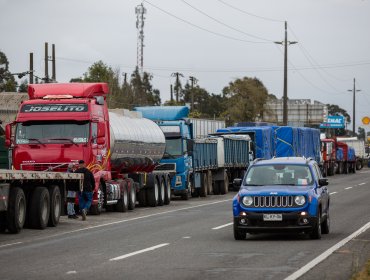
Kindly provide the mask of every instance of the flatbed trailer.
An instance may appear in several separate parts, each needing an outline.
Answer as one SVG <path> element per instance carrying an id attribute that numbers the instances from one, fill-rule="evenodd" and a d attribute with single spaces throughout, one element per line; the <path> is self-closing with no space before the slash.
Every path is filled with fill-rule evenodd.
<path id="1" fill-rule="evenodd" d="M 66 200 L 67 185 L 71 184 L 78 185 L 81 191 L 83 180 L 83 174 L 77 173 L 54 172 L 48 171 L 33 171 L 0 169 L 0 231 L 5 231 L 7 228 L 10 233 L 19 233 L 25 224 L 29 227 L 43 229 L 47 226 L 56 226 L 59 222 L 60 215 L 63 213 Z"/>

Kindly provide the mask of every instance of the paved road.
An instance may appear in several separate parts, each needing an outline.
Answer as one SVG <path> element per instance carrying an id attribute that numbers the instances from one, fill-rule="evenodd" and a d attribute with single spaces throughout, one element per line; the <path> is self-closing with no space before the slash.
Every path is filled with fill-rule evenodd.
<path id="1" fill-rule="evenodd" d="M 330 178 L 332 232 L 319 240 L 312 240 L 302 235 L 270 234 L 253 235 L 244 241 L 237 241 L 233 239 L 231 223 L 232 219 L 231 200 L 234 193 L 223 196 L 212 196 L 187 201 L 175 200 L 168 206 L 153 208 L 139 208 L 129 213 L 103 213 L 100 217 L 88 216 L 87 222 L 71 220 L 62 217 L 60 225 L 56 228 L 49 228 L 43 231 L 25 229 L 20 235 L 0 234 L 0 275 L 2 279 L 172 279 L 285 279 L 311 261 L 334 246 L 370 221 L 370 170 L 366 168 L 354 175 L 340 175 Z M 326 259 L 303 275 L 302 279 L 349 279 L 352 272 L 356 270 L 370 250 L 370 234 L 368 230 L 338 249 Z"/>

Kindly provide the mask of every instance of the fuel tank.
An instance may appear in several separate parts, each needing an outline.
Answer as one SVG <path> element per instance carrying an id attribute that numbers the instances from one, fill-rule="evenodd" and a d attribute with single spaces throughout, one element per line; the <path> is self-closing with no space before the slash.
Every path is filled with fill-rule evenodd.
<path id="1" fill-rule="evenodd" d="M 142 118 L 140 113 L 119 109 L 109 110 L 110 126 L 110 133 L 111 161 L 112 169 L 122 172 L 151 172 L 163 156 L 165 149 L 165 137 L 162 131 L 158 125 L 149 119 Z"/>

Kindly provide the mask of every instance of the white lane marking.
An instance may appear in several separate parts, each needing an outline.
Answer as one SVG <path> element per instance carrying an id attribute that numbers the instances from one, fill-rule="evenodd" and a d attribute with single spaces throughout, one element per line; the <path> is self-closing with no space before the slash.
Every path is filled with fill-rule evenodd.
<path id="1" fill-rule="evenodd" d="M 337 193 L 338 192 L 331 192 L 330 195 L 333 195 Z"/>
<path id="2" fill-rule="evenodd" d="M 12 243 L 1 245 L 0 244 L 0 248 L 10 246 L 20 244 L 24 242 L 14 242 L 16 243 Z"/>
<path id="3" fill-rule="evenodd" d="M 234 223 L 229 223 L 216 227 L 212 228 L 212 230 L 216 230 L 229 226 L 233 224 Z"/>
<path id="4" fill-rule="evenodd" d="M 77 274 L 77 271 L 69 271 L 65 273 L 68 275 L 73 274 Z"/>
<path id="5" fill-rule="evenodd" d="M 356 237 L 370 228 L 370 222 L 369 222 L 353 233 L 336 244 L 330 248 L 314 259 L 286 278 L 284 279 L 287 280 L 294 280 L 300 277 L 310 270 L 311 269 L 318 264 L 323 261 L 334 252 Z"/>
<path id="6" fill-rule="evenodd" d="M 188 236 L 185 236 L 181 238 L 185 239 L 190 239 L 192 237 Z"/>
<path id="7" fill-rule="evenodd" d="M 359 186 L 367 184 L 364 182 L 357 185 L 359 185 Z"/>
<path id="8" fill-rule="evenodd" d="M 346 190 L 354 188 L 352 187 L 348 187 L 346 188 L 344 189 Z"/>
<path id="9" fill-rule="evenodd" d="M 115 261 L 120 260 L 131 257 L 132 256 L 136 255 L 157 249 L 162 247 L 167 246 L 170 244 L 168 243 L 164 243 L 162 244 L 161 244 L 144 249 L 127 254 L 114 258 L 110 259 L 110 261 Z"/>
<path id="10" fill-rule="evenodd" d="M 117 224 L 133 221 L 162 215 L 191 209 L 207 206 L 226 202 L 232 201 L 232 197 L 231 199 L 222 200 L 198 205 L 181 208 L 162 212 L 147 215 L 133 218 L 129 219 L 126 219 L 108 223 L 97 225 L 70 231 L 60 233 L 52 235 L 40 237 L 41 238 L 36 238 L 24 241 L 25 242 L 20 242 L 6 245 L 6 246 L 15 245 L 13 244 L 32 242 L 39 240 L 45 240 L 45 238 L 49 238 L 58 237 L 69 234 L 88 230 L 93 229 L 104 227 Z"/>

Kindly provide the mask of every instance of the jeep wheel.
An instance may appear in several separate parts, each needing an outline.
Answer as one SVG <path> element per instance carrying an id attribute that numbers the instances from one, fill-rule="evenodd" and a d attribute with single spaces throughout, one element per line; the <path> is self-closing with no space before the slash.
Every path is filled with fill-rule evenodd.
<path id="1" fill-rule="evenodd" d="M 310 234 L 310 238 L 313 239 L 321 239 L 321 214 L 319 210 L 318 215 L 317 222 L 315 226 L 313 228 L 311 233 Z"/>
<path id="2" fill-rule="evenodd" d="M 329 212 L 328 210 L 325 221 L 322 223 L 321 228 L 321 233 L 324 234 L 329 234 L 330 230 L 330 217 Z"/>
<path id="3" fill-rule="evenodd" d="M 245 240 L 246 238 L 246 233 L 243 231 L 239 229 L 238 230 L 237 223 L 234 219 L 233 233 L 234 231 L 234 239 L 237 240 Z"/>

